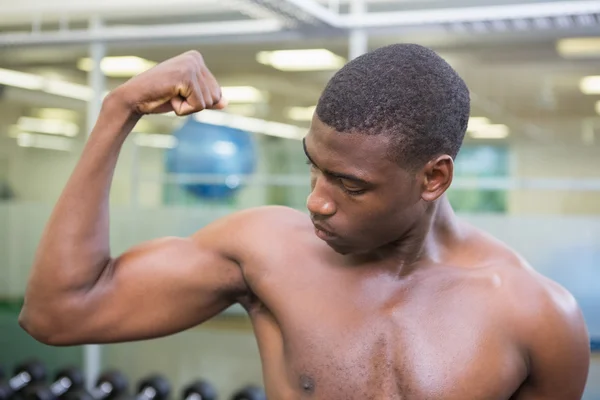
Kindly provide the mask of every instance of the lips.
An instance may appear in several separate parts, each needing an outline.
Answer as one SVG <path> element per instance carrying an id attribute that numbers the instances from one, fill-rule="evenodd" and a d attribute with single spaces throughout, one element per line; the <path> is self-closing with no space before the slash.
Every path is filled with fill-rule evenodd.
<path id="1" fill-rule="evenodd" d="M 318 236 L 323 239 L 331 239 L 335 237 L 336 235 L 322 226 L 321 224 L 316 223 L 312 222 L 315 228 L 317 236 Z"/>

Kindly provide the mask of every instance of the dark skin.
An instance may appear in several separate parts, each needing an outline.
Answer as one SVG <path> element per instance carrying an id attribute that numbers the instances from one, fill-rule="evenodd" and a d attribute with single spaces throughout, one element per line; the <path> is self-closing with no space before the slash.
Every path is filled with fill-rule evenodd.
<path id="1" fill-rule="evenodd" d="M 263 207 L 239 212 L 210 224 L 188 238 L 164 238 L 143 243 L 116 257 L 110 255 L 108 228 L 108 193 L 122 142 L 143 114 L 173 111 L 183 116 L 209 108 L 224 108 L 218 85 L 199 54 L 192 51 L 161 64 L 115 89 L 105 100 L 100 116 L 82 155 L 53 212 L 38 249 L 20 319 L 21 326 L 39 341 L 56 346 L 90 343 L 112 343 L 161 337 L 199 325 L 236 302 L 244 305 L 251 319 L 260 349 L 266 391 L 270 399 L 466 399 L 573 400 L 581 398 L 589 365 L 589 344 L 584 320 L 572 296 L 557 284 L 539 275 L 512 251 L 488 235 L 456 219 L 444 194 L 452 182 L 452 157 L 440 155 L 416 170 L 408 170 L 386 156 L 387 137 L 338 133 L 315 118 L 304 143 L 311 165 L 312 192 L 307 201 L 308 215 L 282 207 Z"/>

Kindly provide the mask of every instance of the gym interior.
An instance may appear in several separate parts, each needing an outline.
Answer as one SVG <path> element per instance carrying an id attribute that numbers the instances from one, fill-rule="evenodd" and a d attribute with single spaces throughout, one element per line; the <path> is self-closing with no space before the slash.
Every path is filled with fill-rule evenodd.
<path id="1" fill-rule="evenodd" d="M 513 247 L 536 269 L 572 292 L 584 313 L 591 340 L 592 360 L 584 400 L 600 399 L 600 357 L 595 353 L 600 335 L 600 76 L 600 1 L 523 0 L 153 0 L 90 0 L 86 2 L 26 0 L 0 4 L 0 359 L 5 381 L 22 387 L 38 382 L 44 389 L 36 397 L 49 399 L 72 386 L 86 387 L 90 399 L 114 397 L 126 392 L 141 399 L 200 399 L 198 385 L 224 399 L 242 398 L 259 399 L 263 381 L 258 349 L 248 316 L 236 305 L 202 325 L 165 338 L 120 344 L 53 347 L 34 341 L 17 323 L 33 258 L 47 219 L 76 163 L 106 94 L 118 85 L 162 61 L 189 50 L 198 50 L 222 87 L 230 105 L 223 111 L 205 111 L 189 117 L 150 115 L 139 122 L 123 146 L 110 194 L 111 250 L 115 255 L 138 243 L 162 236 L 187 236 L 216 219 L 242 209 L 275 203 L 305 211 L 310 182 L 301 140 L 309 128 L 320 93 L 331 76 L 348 61 L 368 51 L 393 43 L 416 43 L 434 49 L 459 72 L 471 90 L 472 110 L 464 145 L 455 162 L 455 175 L 448 196 L 458 215 Z M 97 394 L 109 385 L 112 394 Z M 0 390 L 0 399 L 12 398 Z"/>

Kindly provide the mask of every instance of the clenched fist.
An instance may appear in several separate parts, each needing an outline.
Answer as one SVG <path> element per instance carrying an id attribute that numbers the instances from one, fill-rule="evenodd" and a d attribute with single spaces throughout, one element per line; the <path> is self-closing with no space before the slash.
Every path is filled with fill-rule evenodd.
<path id="1" fill-rule="evenodd" d="M 196 51 L 190 51 L 170 59 L 131 79 L 114 90 L 111 96 L 118 99 L 135 113 L 140 115 L 173 112 L 180 116 L 187 115 L 206 109 L 223 109 L 226 105 L 226 101 L 222 98 L 220 86 L 205 64 L 201 54 Z"/>

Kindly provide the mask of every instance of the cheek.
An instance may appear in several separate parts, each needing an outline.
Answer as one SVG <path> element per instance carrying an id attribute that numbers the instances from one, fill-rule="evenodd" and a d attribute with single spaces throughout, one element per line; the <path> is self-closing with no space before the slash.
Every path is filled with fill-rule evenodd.
<path id="1" fill-rule="evenodd" d="M 409 186 L 404 189 L 398 189 L 388 193 L 383 194 L 374 194 L 372 201 L 366 203 L 362 209 L 357 211 L 357 222 L 360 221 L 363 232 L 373 236 L 384 237 L 397 235 L 402 233 L 419 218 L 422 212 L 418 196 L 414 196 Z"/>

